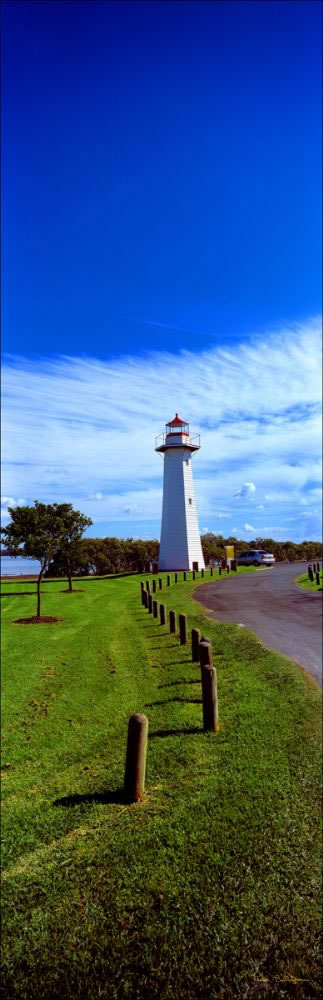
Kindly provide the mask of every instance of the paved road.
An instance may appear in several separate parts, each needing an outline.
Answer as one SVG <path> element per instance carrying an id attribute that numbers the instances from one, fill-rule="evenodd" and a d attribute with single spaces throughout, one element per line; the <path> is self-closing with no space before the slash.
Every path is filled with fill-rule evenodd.
<path id="1" fill-rule="evenodd" d="M 256 633 L 265 646 L 277 650 L 308 669 L 318 683 L 322 685 L 322 592 L 311 593 L 298 587 L 292 580 L 306 570 L 306 563 L 295 563 L 287 565 L 280 565 L 253 573 L 227 577 L 215 583 L 205 584 L 195 590 L 194 597 L 205 607 L 211 610 L 210 616 L 219 621 L 242 624 Z"/>

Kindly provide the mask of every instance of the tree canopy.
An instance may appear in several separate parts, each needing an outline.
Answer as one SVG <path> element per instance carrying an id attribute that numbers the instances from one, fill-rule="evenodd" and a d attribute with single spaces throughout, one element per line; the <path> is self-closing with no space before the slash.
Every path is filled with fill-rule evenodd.
<path id="1" fill-rule="evenodd" d="M 74 510 L 71 504 L 59 504 L 59 512 L 64 524 L 64 532 L 61 538 L 58 551 L 63 569 L 68 578 L 69 584 L 69 591 L 72 591 L 72 575 L 78 567 L 81 552 L 80 547 L 80 541 L 86 528 L 93 524 L 92 520 L 78 511 Z"/>
<path id="2" fill-rule="evenodd" d="M 71 504 L 45 504 L 36 500 L 33 506 L 20 506 L 7 508 L 11 518 L 8 525 L 0 530 L 4 541 L 12 556 L 19 556 L 32 557 L 40 562 L 40 570 L 37 589 L 37 617 L 40 618 L 40 606 L 41 600 L 40 587 L 42 578 L 51 561 L 60 548 L 66 567 L 70 552 L 73 552 L 73 547 L 79 542 L 85 527 L 92 522 L 78 511 L 74 510 Z"/>

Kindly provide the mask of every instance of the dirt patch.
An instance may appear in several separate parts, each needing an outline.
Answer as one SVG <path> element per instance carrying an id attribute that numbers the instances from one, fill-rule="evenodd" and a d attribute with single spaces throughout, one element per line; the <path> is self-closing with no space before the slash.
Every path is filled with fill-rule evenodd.
<path id="1" fill-rule="evenodd" d="M 72 593 L 70 594 L 84 592 L 84 590 L 79 588 L 73 588 L 73 589 L 71 592 L 69 589 L 65 589 L 59 592 L 64 593 Z"/>
<path id="2" fill-rule="evenodd" d="M 25 574 L 23 575 L 19 575 L 1 576 L 0 580 L 4 583 L 17 581 L 24 582 L 33 582 L 38 580 L 38 574 Z"/>
<path id="3" fill-rule="evenodd" d="M 15 624 L 30 625 L 35 625 L 45 623 L 49 624 L 63 621 L 63 619 L 61 618 L 46 616 L 31 616 L 33 617 L 19 619 L 14 621 Z"/>

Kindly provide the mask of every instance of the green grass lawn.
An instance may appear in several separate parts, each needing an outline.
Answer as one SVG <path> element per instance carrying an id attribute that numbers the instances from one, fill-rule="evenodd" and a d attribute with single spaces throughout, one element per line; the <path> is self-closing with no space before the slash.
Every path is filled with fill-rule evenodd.
<path id="1" fill-rule="evenodd" d="M 199 666 L 191 664 L 189 645 L 185 647 L 140 606 L 140 578 L 80 580 L 83 593 L 63 593 L 64 581 L 48 582 L 43 588 L 43 613 L 64 619 L 52 625 L 19 626 L 13 620 L 35 614 L 35 597 L 18 595 L 35 584 L 3 584 L 3 638 L 3 914 L 2 952 L 4 996 L 36 1000 L 62 997 L 119 1000 L 211 1000 L 215 998 L 299 998 L 319 996 L 320 780 L 320 693 L 314 681 L 286 658 L 265 649 L 248 630 L 211 621 L 190 595 L 201 579 L 168 587 L 163 573 L 164 587 L 157 599 L 189 616 L 189 627 L 198 627 L 212 639 L 218 682 L 220 733 L 203 733 Z M 128 807 L 122 799 L 128 718 L 135 711 L 145 712 L 150 718 L 145 801 Z"/>
<path id="2" fill-rule="evenodd" d="M 309 579 L 307 573 L 301 575 L 296 577 L 295 581 L 298 585 L 304 589 L 309 590 L 312 592 L 316 592 L 322 590 L 323 580 L 323 571 L 320 571 L 320 584 L 318 585 L 316 584 L 315 573 L 314 576 L 314 580 L 312 583 Z"/>

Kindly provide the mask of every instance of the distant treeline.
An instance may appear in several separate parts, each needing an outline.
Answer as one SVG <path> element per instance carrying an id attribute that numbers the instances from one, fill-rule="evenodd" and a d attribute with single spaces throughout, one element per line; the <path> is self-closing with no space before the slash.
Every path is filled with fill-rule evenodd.
<path id="1" fill-rule="evenodd" d="M 300 560 L 309 561 L 322 558 L 322 546 L 319 542 L 305 541 L 297 544 L 289 540 L 282 542 L 275 541 L 271 538 L 266 538 L 258 537 L 247 542 L 232 536 L 226 538 L 209 532 L 201 537 L 203 552 L 206 565 L 211 557 L 220 559 L 225 554 L 224 549 L 226 545 L 234 545 L 236 556 L 250 549 L 262 549 L 271 552 L 277 561 L 287 561 L 292 562 Z"/>
<path id="2" fill-rule="evenodd" d="M 158 540 L 121 539 L 113 537 L 105 538 L 85 538 L 80 541 L 76 558 L 72 569 L 73 575 L 107 575 L 117 573 L 148 570 L 149 564 L 157 561 L 159 553 L 159 544 Z M 211 558 L 219 559 L 225 555 L 224 549 L 226 545 L 234 545 L 236 555 L 253 548 L 261 548 L 273 553 L 277 561 L 295 561 L 300 560 L 309 561 L 322 558 L 322 547 L 318 542 L 307 541 L 297 544 L 291 541 L 277 542 L 270 538 L 258 538 L 246 542 L 231 536 L 227 538 L 221 535 L 208 533 L 201 536 L 202 547 L 206 566 Z M 65 576 L 65 571 L 59 552 L 50 564 L 47 576 Z"/>
<path id="3" fill-rule="evenodd" d="M 74 563 L 72 571 L 74 575 L 106 575 L 141 570 L 150 563 L 158 560 L 159 542 L 155 540 L 147 541 L 130 539 L 121 539 L 113 537 L 105 538 L 84 538 L 79 542 L 77 558 Z M 47 576 L 60 576 L 65 574 L 59 551 L 50 564 Z"/>

